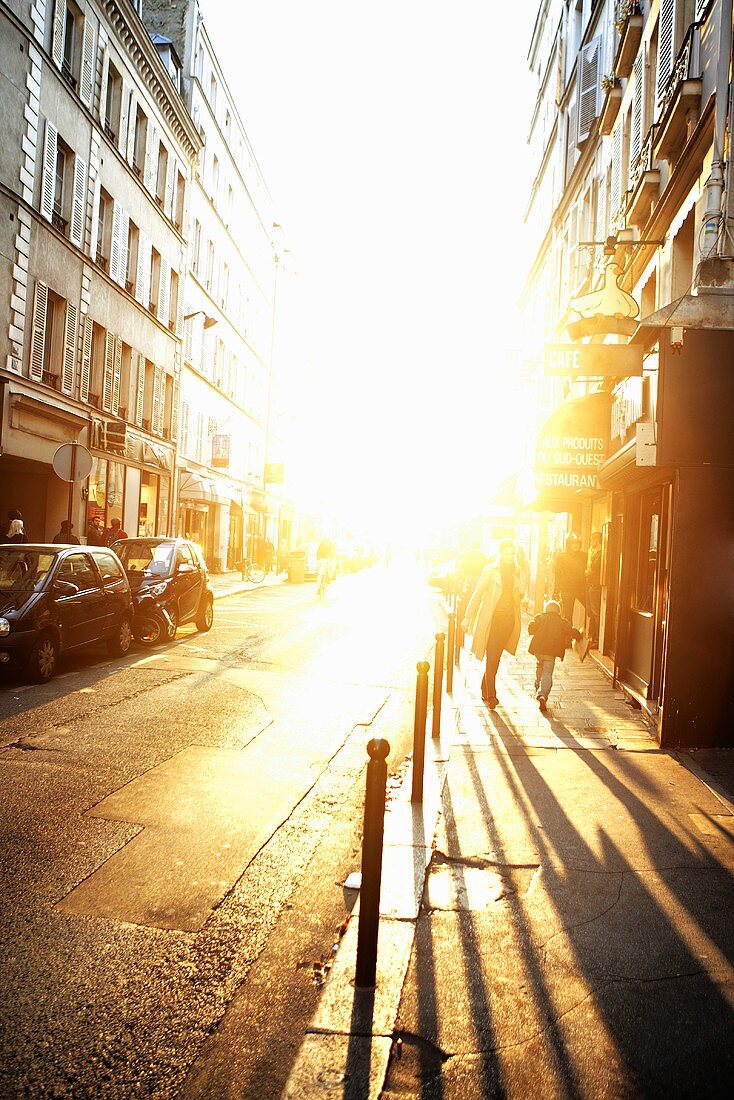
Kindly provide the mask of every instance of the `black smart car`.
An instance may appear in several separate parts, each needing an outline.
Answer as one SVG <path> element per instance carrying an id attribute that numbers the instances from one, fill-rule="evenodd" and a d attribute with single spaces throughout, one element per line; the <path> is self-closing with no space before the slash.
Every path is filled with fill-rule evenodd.
<path id="1" fill-rule="evenodd" d="M 213 598 L 207 567 L 199 545 L 188 540 L 172 537 L 150 537 L 118 540 L 113 547 L 123 565 L 131 587 L 134 610 L 133 628 L 136 639 L 143 645 L 150 646 L 175 638 L 177 626 L 193 620 L 200 631 L 210 631 L 213 621 Z"/>
<path id="2" fill-rule="evenodd" d="M 0 667 L 24 668 L 35 682 L 47 682 L 55 675 L 60 654 L 104 640 L 113 655 L 125 655 L 131 647 L 133 617 L 130 587 L 117 555 L 106 547 L 33 544 L 1 544 L 0 549 Z"/>

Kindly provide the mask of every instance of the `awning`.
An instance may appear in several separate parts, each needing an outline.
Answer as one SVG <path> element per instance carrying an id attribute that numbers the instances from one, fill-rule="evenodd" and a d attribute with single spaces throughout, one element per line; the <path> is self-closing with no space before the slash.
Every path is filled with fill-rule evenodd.
<path id="1" fill-rule="evenodd" d="M 143 461 L 150 465 L 155 465 L 169 473 L 172 468 L 172 454 L 170 450 L 158 444 L 145 439 L 143 442 Z"/>
<path id="2" fill-rule="evenodd" d="M 564 402 L 548 419 L 539 433 L 536 449 L 535 476 L 536 497 L 527 505 L 534 510 L 560 512 L 570 511 L 598 490 L 597 471 L 605 460 L 609 444 L 611 394 L 605 390 L 596 392 Z"/>
<path id="3" fill-rule="evenodd" d="M 607 490 L 618 490 L 625 487 L 635 476 L 637 472 L 636 459 L 636 440 L 633 438 L 600 466 L 597 475 L 600 488 Z"/>
<path id="4" fill-rule="evenodd" d="M 193 471 L 182 470 L 179 488 L 179 500 L 224 506 L 228 506 L 233 503 L 238 507 L 242 508 L 242 491 L 240 486 L 214 477 L 208 477 Z"/>

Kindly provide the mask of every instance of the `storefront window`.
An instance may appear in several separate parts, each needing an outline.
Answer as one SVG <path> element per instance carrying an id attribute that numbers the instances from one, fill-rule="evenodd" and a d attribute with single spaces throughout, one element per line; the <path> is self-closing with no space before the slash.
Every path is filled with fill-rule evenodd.
<path id="1" fill-rule="evenodd" d="M 159 479 L 158 512 L 157 529 L 157 534 L 162 535 L 167 535 L 171 533 L 169 529 L 169 508 L 170 486 L 170 479 L 162 476 Z"/>
<path id="2" fill-rule="evenodd" d="M 100 517 L 102 524 L 106 526 L 106 510 L 107 460 L 94 457 L 88 483 L 87 510 L 85 528 L 88 528 L 96 517 Z"/>
<path id="3" fill-rule="evenodd" d="M 110 526 L 113 519 L 119 519 L 122 525 L 123 514 L 124 484 L 125 469 L 124 464 L 110 461 L 108 467 L 106 494 L 107 509 L 106 526 Z"/>
<path id="4" fill-rule="evenodd" d="M 156 535 L 156 521 L 158 501 L 158 476 L 144 471 L 141 477 L 141 487 L 138 520 L 138 537 L 152 536 Z"/>
<path id="5" fill-rule="evenodd" d="M 651 613 L 654 609 L 655 589 L 658 555 L 661 507 L 661 491 L 657 489 L 642 496 L 640 512 L 640 538 L 638 556 L 636 596 L 635 603 L 637 610 Z"/>

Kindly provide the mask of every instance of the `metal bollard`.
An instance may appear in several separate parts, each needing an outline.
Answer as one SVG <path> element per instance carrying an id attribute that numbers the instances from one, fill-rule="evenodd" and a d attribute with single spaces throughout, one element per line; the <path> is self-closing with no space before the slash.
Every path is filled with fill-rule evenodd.
<path id="1" fill-rule="evenodd" d="M 441 708 L 445 634 L 438 632 L 435 636 L 436 641 L 434 667 L 432 737 L 437 739 L 440 735 Z"/>
<path id="2" fill-rule="evenodd" d="M 429 666 L 428 662 L 417 662 L 417 672 L 413 753 L 413 769 L 411 803 L 421 803 L 423 799 L 423 784 L 428 691 L 428 674 Z"/>
<path id="3" fill-rule="evenodd" d="M 446 687 L 447 693 L 452 694 L 453 685 L 454 652 L 455 646 L 455 614 L 453 611 L 448 614 L 448 632 L 446 662 Z"/>
<path id="4" fill-rule="evenodd" d="M 370 758 L 367 769 L 365 805 L 362 850 L 362 871 L 355 980 L 355 986 L 359 989 L 375 988 L 376 970 L 384 822 L 387 769 L 386 760 L 390 750 L 389 743 L 383 739 L 373 739 L 368 742 L 367 751 Z"/>

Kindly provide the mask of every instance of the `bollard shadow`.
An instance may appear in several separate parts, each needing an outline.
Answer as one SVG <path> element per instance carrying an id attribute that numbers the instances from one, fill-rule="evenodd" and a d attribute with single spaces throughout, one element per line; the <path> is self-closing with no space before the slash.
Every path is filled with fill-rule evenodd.
<path id="1" fill-rule="evenodd" d="M 362 989 L 355 987 L 350 1026 L 350 1031 L 345 1066 L 343 1088 L 340 1095 L 346 1100 L 362 1100 L 369 1095 L 369 1088 L 372 1053 L 372 1028 L 374 1016 L 375 989 Z"/>
<path id="2" fill-rule="evenodd" d="M 731 979 L 734 940 L 729 917 L 734 890 L 731 868 L 717 859 L 700 839 L 667 816 L 661 786 L 633 755 L 614 754 L 614 767 L 605 761 L 605 752 L 570 746 L 557 752 L 568 753 L 583 766 L 575 769 L 570 790 L 550 764 L 553 751 L 542 757 L 500 751 L 481 754 L 463 750 L 489 847 L 499 863 L 512 866 L 513 850 L 505 842 L 510 812 L 536 851 L 541 874 L 543 918 L 519 897 L 506 906 L 539 1017 L 543 1021 L 562 1076 L 564 1095 L 582 1095 L 590 1058 L 578 1036 L 591 1027 L 605 1053 L 611 1092 L 628 1095 L 732 1095 L 734 1062 L 729 1039 L 734 1030 L 734 1013 L 724 982 Z M 598 818 L 592 833 L 574 801 L 609 804 L 608 818 Z M 569 1007 L 558 1016 L 559 972 L 569 990 L 577 979 L 585 991 L 576 998 L 569 992 Z M 492 725 L 505 748 L 516 739 L 511 724 L 494 715 Z M 499 780 L 507 793 L 503 818 L 493 807 L 490 792 Z M 657 813 L 646 796 L 657 787 Z M 467 936 L 461 945 L 465 952 L 475 949 Z M 610 895 L 607 907 L 601 903 L 602 886 Z M 458 846 L 459 828 L 447 831 Z"/>

